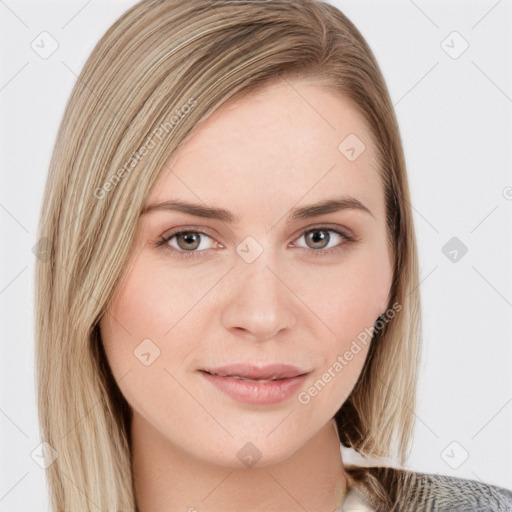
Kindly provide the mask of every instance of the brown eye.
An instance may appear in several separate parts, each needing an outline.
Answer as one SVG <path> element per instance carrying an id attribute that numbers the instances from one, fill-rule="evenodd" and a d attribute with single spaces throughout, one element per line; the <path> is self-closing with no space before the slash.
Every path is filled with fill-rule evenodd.
<path id="1" fill-rule="evenodd" d="M 183 250 L 194 250 L 198 248 L 200 244 L 201 240 L 201 234 L 197 232 L 185 232 L 174 235 L 172 238 L 176 238 L 176 242 L 179 248 Z"/>
<path id="2" fill-rule="evenodd" d="M 319 228 L 311 229 L 304 232 L 298 240 L 304 237 L 306 242 L 306 245 L 293 244 L 298 247 L 316 250 L 313 252 L 324 253 L 341 247 L 348 241 L 352 240 L 352 237 L 336 230 L 322 227 Z M 328 247 L 330 243 L 332 247 Z M 337 241 L 337 244 L 332 244 Z"/>
<path id="3" fill-rule="evenodd" d="M 195 230 L 182 230 L 173 232 L 163 237 L 158 243 L 159 246 L 165 246 L 176 253 L 181 253 L 186 256 L 200 253 L 204 250 L 212 248 L 213 244 L 208 245 L 208 241 L 213 242 L 213 239 L 205 233 Z"/>
<path id="4" fill-rule="evenodd" d="M 328 244 L 331 238 L 329 234 L 328 230 L 322 230 L 316 229 L 318 230 L 309 231 L 305 233 L 306 242 L 309 247 L 316 249 L 321 249 L 325 248 Z M 311 244 L 310 246 L 309 241 Z"/>

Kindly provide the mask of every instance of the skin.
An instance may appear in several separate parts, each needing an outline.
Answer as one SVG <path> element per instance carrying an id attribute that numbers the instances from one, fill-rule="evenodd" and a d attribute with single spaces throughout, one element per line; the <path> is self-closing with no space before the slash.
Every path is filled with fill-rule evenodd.
<path id="1" fill-rule="evenodd" d="M 236 362 L 289 363 L 310 371 L 300 391 L 308 390 L 347 351 L 359 333 L 370 327 L 388 306 L 393 258 L 387 243 L 384 196 L 371 135 L 362 117 L 348 100 L 310 79 L 273 83 L 256 96 L 226 103 L 168 160 L 145 205 L 178 199 L 227 209 L 240 219 L 234 224 L 175 211 L 157 210 L 141 215 L 134 251 L 119 289 L 100 325 L 108 360 L 122 392 L 133 409 L 132 436 L 135 491 L 140 512 L 179 511 L 332 511 L 347 487 L 333 416 L 353 389 L 370 346 L 360 344 L 361 349 L 307 405 L 299 402 L 296 394 L 282 403 L 267 405 L 242 404 L 221 392 L 203 377 L 198 369 Z M 289 222 L 285 219 L 290 210 L 332 197 L 335 193 L 349 195 L 363 203 L 371 212 L 347 209 Z M 174 227 L 204 231 L 199 245 L 175 237 L 162 247 L 155 244 Z M 352 162 L 337 147 L 348 134 L 356 134 L 367 148 Z M 160 355 L 147 367 L 133 354 L 143 339 L 149 338 L 160 350 Z M 264 250 L 252 263 L 247 263 L 235 250 L 250 235 Z M 350 233 L 356 239 L 348 242 L 330 230 L 330 241 L 318 242 L 304 234 L 315 226 L 323 234 L 325 227 Z M 250 441 L 262 456 L 254 466 L 246 467 L 236 453 Z M 199 256 L 179 259 L 190 245 Z M 340 248 L 319 256 L 320 249 Z"/>

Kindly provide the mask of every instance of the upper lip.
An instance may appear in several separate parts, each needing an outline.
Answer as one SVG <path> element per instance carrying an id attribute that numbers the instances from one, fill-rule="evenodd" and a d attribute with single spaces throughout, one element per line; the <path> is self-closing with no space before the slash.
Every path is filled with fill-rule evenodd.
<path id="1" fill-rule="evenodd" d="M 235 376 L 250 379 L 259 380 L 290 378 L 305 374 L 309 372 L 292 365 L 278 363 L 259 366 L 252 364 L 240 363 L 201 369 L 208 373 L 223 376 Z"/>

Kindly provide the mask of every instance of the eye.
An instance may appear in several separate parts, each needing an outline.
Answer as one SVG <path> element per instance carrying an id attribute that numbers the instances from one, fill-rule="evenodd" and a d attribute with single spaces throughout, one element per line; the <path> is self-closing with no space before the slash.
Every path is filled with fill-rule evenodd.
<path id="1" fill-rule="evenodd" d="M 208 245 L 207 240 L 214 241 L 211 237 L 204 232 L 193 229 L 176 231 L 166 235 L 157 242 L 157 246 L 161 246 L 165 245 L 180 256 L 186 257 L 199 255 L 201 251 L 209 249 Z"/>
<path id="2" fill-rule="evenodd" d="M 298 245 L 294 242 L 292 245 L 302 248 L 313 249 L 315 253 L 324 254 L 329 253 L 335 250 L 341 249 L 344 244 L 348 241 L 353 241 L 353 237 L 346 233 L 323 226 L 309 229 L 302 234 L 297 240 L 304 238 L 306 242 L 306 245 Z M 327 248 L 329 244 L 336 242 L 333 247 Z"/>

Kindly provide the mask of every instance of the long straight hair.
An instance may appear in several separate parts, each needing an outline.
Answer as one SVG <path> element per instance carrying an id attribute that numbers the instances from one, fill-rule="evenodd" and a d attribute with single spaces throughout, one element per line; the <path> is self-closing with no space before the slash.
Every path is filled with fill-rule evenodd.
<path id="1" fill-rule="evenodd" d="M 213 112 L 228 101 L 254 94 L 273 82 L 295 78 L 311 78 L 351 101 L 362 115 L 374 138 L 385 196 L 388 240 L 395 259 L 389 305 L 400 304 L 401 310 L 381 328 L 375 328 L 367 359 L 354 389 L 335 417 L 341 443 L 366 456 L 391 457 L 402 465 L 408 456 L 413 429 L 418 362 L 420 354 L 420 311 L 417 254 L 406 169 L 399 130 L 387 87 L 372 51 L 356 27 L 334 6 L 315 0 L 142 0 L 120 17 L 97 43 L 78 77 L 58 131 L 43 199 L 38 237 L 43 250 L 36 263 L 36 379 L 41 436 L 59 456 L 45 469 L 54 511 L 136 511 L 131 465 L 130 424 L 131 410 L 113 378 L 103 348 L 98 326 L 122 278 L 132 249 L 138 219 L 150 191 L 166 162 Z M 367 487 L 390 510 L 397 497 L 398 484 L 381 485 L 372 472 L 353 469 L 347 473 Z"/>

